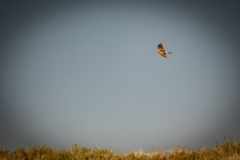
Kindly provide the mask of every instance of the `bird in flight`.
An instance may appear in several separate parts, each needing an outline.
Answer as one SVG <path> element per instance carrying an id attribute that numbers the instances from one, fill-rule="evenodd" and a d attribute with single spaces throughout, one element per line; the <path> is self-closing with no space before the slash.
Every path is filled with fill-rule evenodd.
<path id="1" fill-rule="evenodd" d="M 166 54 L 172 54 L 172 52 L 166 52 L 165 49 L 164 49 L 162 44 L 161 43 L 158 45 L 158 49 L 159 51 L 157 53 L 162 56 L 166 58 L 167 58 Z"/>

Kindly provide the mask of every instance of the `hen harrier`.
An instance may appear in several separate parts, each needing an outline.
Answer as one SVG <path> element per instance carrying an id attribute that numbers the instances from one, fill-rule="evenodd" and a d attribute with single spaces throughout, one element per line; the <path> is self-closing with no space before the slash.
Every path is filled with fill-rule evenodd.
<path id="1" fill-rule="evenodd" d="M 164 49 L 162 44 L 161 43 L 158 45 L 158 49 L 159 51 L 157 53 L 166 58 L 167 58 L 166 54 L 172 54 L 172 52 L 166 52 L 165 49 Z"/>

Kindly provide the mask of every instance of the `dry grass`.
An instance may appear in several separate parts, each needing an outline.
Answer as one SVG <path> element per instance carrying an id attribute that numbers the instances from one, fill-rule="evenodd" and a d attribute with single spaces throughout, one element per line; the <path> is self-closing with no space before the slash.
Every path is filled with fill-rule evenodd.
<path id="1" fill-rule="evenodd" d="M 189 150 L 183 147 L 178 147 L 173 149 L 169 152 L 162 150 L 158 150 L 150 152 L 145 152 L 141 150 L 134 152 L 121 155 L 116 151 L 107 150 L 98 148 L 92 149 L 84 147 L 80 148 L 75 144 L 73 145 L 71 150 L 67 150 L 65 149 L 58 151 L 51 148 L 47 148 L 43 146 L 39 147 L 29 146 L 27 149 L 19 148 L 11 153 L 8 149 L 0 148 L 0 160 L 53 160 L 112 160 L 240 160 L 240 141 L 231 142 L 225 138 L 221 145 L 210 148 L 202 148 L 198 150 L 194 151 Z"/>

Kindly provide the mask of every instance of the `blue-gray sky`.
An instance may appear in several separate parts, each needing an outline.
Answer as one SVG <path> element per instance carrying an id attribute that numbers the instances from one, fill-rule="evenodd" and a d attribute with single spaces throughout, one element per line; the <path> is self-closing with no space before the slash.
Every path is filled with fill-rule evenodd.
<path id="1" fill-rule="evenodd" d="M 121 153 L 142 149 L 146 150 L 157 149 L 170 149 L 177 146 L 185 146 L 190 149 L 198 149 L 205 145 L 213 145 L 222 141 L 224 136 L 234 139 L 240 139 L 239 116 L 240 93 L 239 52 L 239 13 L 236 4 L 232 3 L 195 2 L 137 1 L 96 1 L 62 2 L 58 1 L 44 2 L 38 3 L 31 3 L 15 2 L 1 5 L 2 9 L 1 43 L 0 86 L 1 105 L 0 112 L 0 147 L 15 149 L 19 146 L 26 147 L 30 144 L 37 146 L 45 145 L 56 149 L 71 148 L 72 143 L 91 148 L 97 147 L 116 150 Z M 161 42 L 166 50 L 174 53 L 166 59 L 157 54 L 157 46 Z"/>

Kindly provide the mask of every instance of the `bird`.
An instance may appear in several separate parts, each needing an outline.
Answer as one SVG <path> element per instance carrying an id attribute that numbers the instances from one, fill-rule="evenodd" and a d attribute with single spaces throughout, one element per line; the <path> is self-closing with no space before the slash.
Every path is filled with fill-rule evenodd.
<path id="1" fill-rule="evenodd" d="M 162 56 L 166 58 L 167 58 L 166 54 L 172 54 L 172 52 L 166 52 L 164 48 L 163 47 L 162 43 L 161 43 L 159 44 L 158 45 L 158 49 L 159 51 L 157 53 Z"/>

